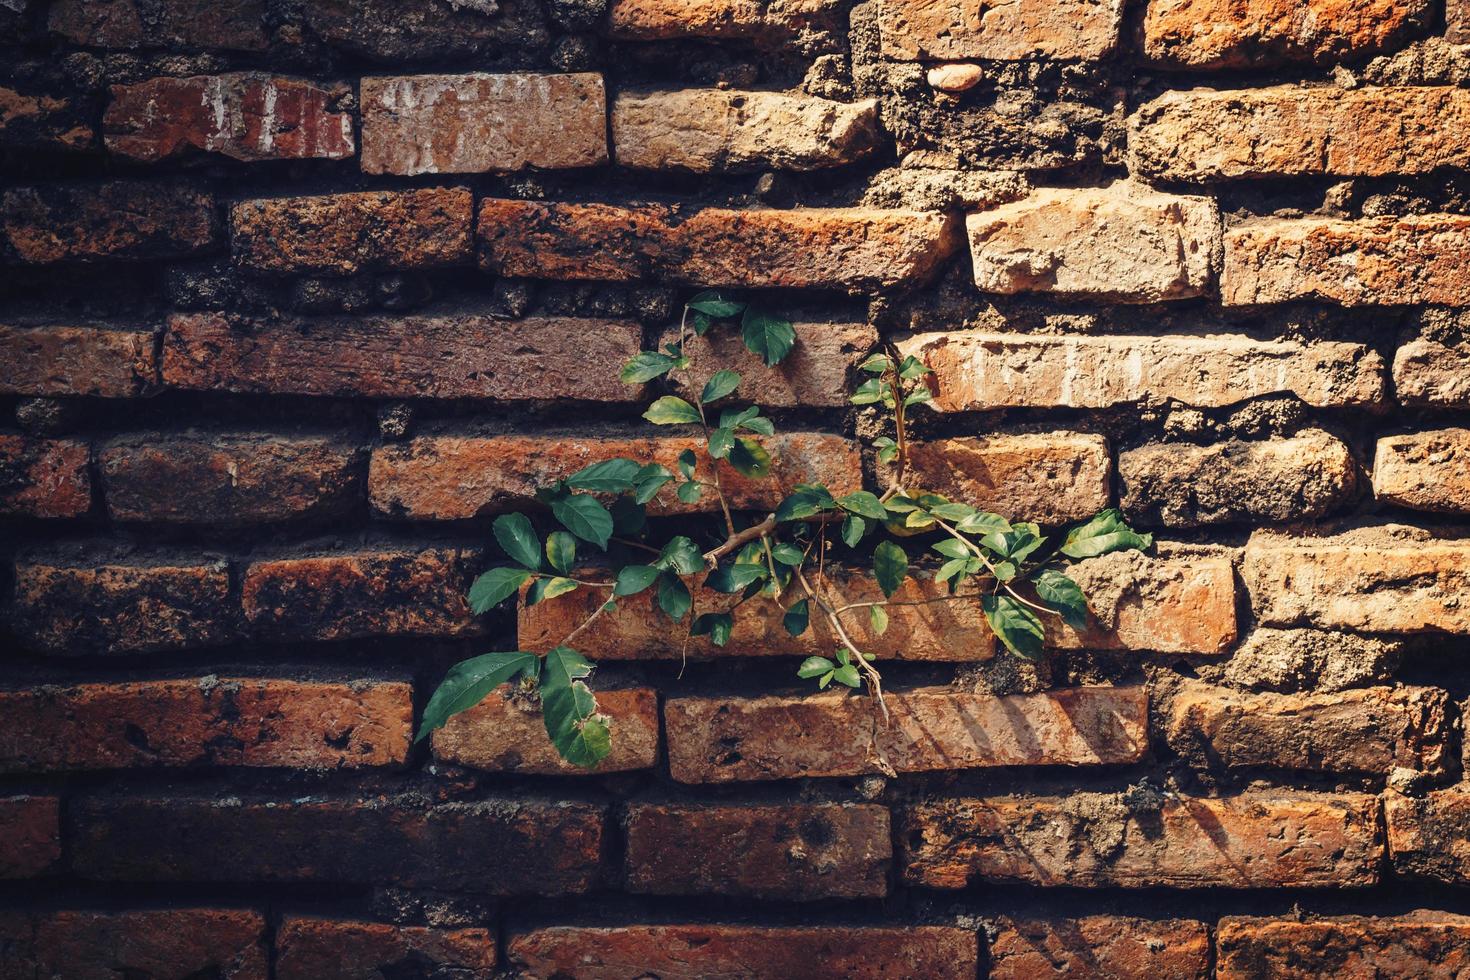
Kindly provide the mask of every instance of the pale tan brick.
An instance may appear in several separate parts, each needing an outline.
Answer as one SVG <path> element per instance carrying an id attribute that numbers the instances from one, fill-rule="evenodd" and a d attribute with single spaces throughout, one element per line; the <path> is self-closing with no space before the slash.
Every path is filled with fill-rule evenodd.
<path id="1" fill-rule="evenodd" d="M 903 880 L 910 885 L 956 890 L 980 882 L 1092 888 L 1361 888 L 1378 884 L 1384 848 L 1378 837 L 1378 799 L 1354 792 L 1333 795 L 1272 790 L 1219 799 L 1168 797 L 1158 812 L 1136 817 L 1120 797 L 1089 792 L 1056 798 L 1016 797 L 947 800 L 911 805 L 902 813 L 897 838 L 902 844 Z"/>
<path id="2" fill-rule="evenodd" d="M 883 56 L 896 60 L 954 60 L 977 59 L 1014 60 L 1037 58 L 1092 60 L 1106 56 L 1116 46 L 1121 29 L 1122 0 L 1021 0 L 992 8 L 948 0 L 881 0 L 879 19 Z"/>
<path id="3" fill-rule="evenodd" d="M 620 93 L 612 106 L 611 133 L 618 165 L 641 170 L 680 170 L 697 173 L 738 172 L 767 169 L 807 171 L 839 166 L 865 158 L 878 147 L 877 100 L 845 103 L 800 94 L 712 89 L 690 89 L 673 91 Z"/>
<path id="4" fill-rule="evenodd" d="M 1453 346 L 1420 337 L 1400 347 L 1396 353 L 1393 365 L 1393 375 L 1397 399 L 1406 405 L 1428 405 L 1470 409 L 1470 346 Z"/>
<path id="5" fill-rule="evenodd" d="M 542 433 L 532 436 L 425 436 L 374 450 L 369 472 L 369 495 L 374 510 L 385 516 L 413 520 L 459 520 L 535 504 L 536 491 L 599 461 L 616 458 L 659 463 L 677 474 L 678 456 L 686 450 L 700 450 L 699 479 L 708 480 L 712 476 L 702 438 L 617 435 L 576 436 Z M 750 479 L 721 464 L 721 481 L 724 494 L 734 508 L 742 510 L 773 509 L 785 498 L 782 488 L 805 482 L 824 483 L 838 496 L 862 488 L 862 467 L 857 445 L 843 436 L 797 432 L 759 438 L 772 454 L 774 478 Z M 692 505 L 679 502 L 670 483 L 647 506 L 652 515 L 718 511 L 718 498 L 711 492 Z"/>
<path id="6" fill-rule="evenodd" d="M 1429 303 L 1460 307 L 1470 305 L 1470 216 L 1442 214 L 1350 220 L 1315 218 L 1259 221 L 1226 232 L 1222 298 L 1226 306 L 1269 304 L 1308 299 L 1333 302 L 1348 307 Z"/>
<path id="7" fill-rule="evenodd" d="M 1057 523 L 1087 519 L 1111 503 L 1112 464 L 1106 438 L 1099 435 L 1063 432 L 940 439 L 909 444 L 909 462 L 912 485 L 1013 519 Z"/>
<path id="8" fill-rule="evenodd" d="M 1470 589 L 1470 540 L 1436 538 L 1426 531 L 1401 525 L 1384 525 L 1333 535 L 1321 533 L 1298 536 L 1264 531 L 1253 534 L 1246 548 L 1241 573 L 1258 618 L 1264 625 L 1283 626 L 1303 625 L 1389 633 L 1442 632 L 1470 634 L 1470 605 L 1463 600 Z"/>
<path id="9" fill-rule="evenodd" d="M 605 87 L 600 73 L 546 74 L 524 73 L 478 74 L 365 77 L 361 85 L 363 138 L 362 171 L 392 174 L 512 172 L 528 168 L 565 169 L 597 166 L 608 161 Z"/>
<path id="10" fill-rule="evenodd" d="M 434 732 L 431 743 L 434 755 L 438 760 L 489 771 L 534 774 L 576 774 L 614 772 L 652 768 L 659 758 L 659 726 L 657 694 L 650 688 L 596 690 L 597 710 L 611 719 L 611 752 L 593 770 L 573 765 L 559 756 L 546 731 L 539 703 L 523 703 L 507 695 L 504 689 L 492 693 L 476 706 L 450 718 L 444 727 Z"/>
<path id="11" fill-rule="evenodd" d="M 1023 200 L 966 217 L 975 284 L 983 292 L 1007 294 L 1040 292 L 1122 302 L 1149 303 L 1203 295 L 1212 288 L 1214 267 L 1220 250 L 1220 217 L 1213 199 L 1160 193 L 1127 180 L 1096 189 L 1039 189 Z"/>
<path id="12" fill-rule="evenodd" d="M 933 369 L 934 406 L 941 411 L 979 411 L 1003 408 L 1100 408 L 1146 400 L 1174 399 L 1196 407 L 1219 407 L 1270 394 L 1291 394 L 1316 407 L 1378 406 L 1385 401 L 1383 361 L 1376 353 L 1358 344 L 1330 342 L 1307 343 L 1258 341 L 1241 336 L 1189 337 L 1080 336 L 1051 337 L 972 332 L 918 334 L 899 342 L 900 353 L 916 355 Z"/>
<path id="13" fill-rule="evenodd" d="M 1222 980 L 1239 980 L 1267 976 L 1281 980 L 1311 980 L 1328 975 L 1343 977 L 1455 977 L 1470 970 L 1470 917 L 1447 912 L 1420 910 L 1401 915 L 1355 915 L 1326 918 L 1287 916 L 1276 918 L 1231 916 L 1220 919 L 1217 931 L 1217 976 Z"/>
<path id="14" fill-rule="evenodd" d="M 1000 697 L 938 688 L 886 693 L 887 720 L 875 729 L 876 746 L 854 735 L 876 720 L 878 707 L 866 698 L 841 692 L 812 695 L 748 698 L 683 697 L 667 700 L 664 711 L 672 777 L 687 783 L 857 775 L 885 772 L 885 764 L 900 773 L 1002 766 L 1070 766 L 1124 764 L 1139 761 L 1147 751 L 1147 694 L 1143 688 L 1085 687 Z"/>
<path id="15" fill-rule="evenodd" d="M 1374 459 L 1373 488 L 1376 499 L 1419 510 L 1454 513 L 1470 513 L 1470 429 L 1451 428 L 1433 431 L 1384 437 L 1378 440 Z"/>

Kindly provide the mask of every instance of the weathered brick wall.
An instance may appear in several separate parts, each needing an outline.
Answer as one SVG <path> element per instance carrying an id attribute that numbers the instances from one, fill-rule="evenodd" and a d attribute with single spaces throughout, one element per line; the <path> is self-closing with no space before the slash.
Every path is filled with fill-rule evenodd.
<path id="1" fill-rule="evenodd" d="M 0 0 L 0 587 L 4 597 L 0 735 L 0 978 L 170 978 L 771 976 L 1063 977 L 1464 976 L 1470 965 L 1470 794 L 1462 780 L 1462 707 L 1470 692 L 1470 46 L 1470 3 L 1446 0 L 869 0 Z M 591 775 L 560 761 L 534 713 L 499 692 L 423 744 L 410 741 L 425 700 L 450 663 L 479 652 L 554 644 L 587 608 L 581 595 L 476 619 L 463 598 L 495 514 L 530 505 L 537 485 L 614 454 L 673 460 L 691 439 L 638 424 L 644 393 L 615 379 L 622 360 L 657 341 L 694 289 L 748 290 L 797 321 L 796 353 L 771 372 L 723 337 L 701 342 L 701 369 L 733 364 L 777 420 L 784 479 L 875 486 L 871 416 L 846 407 L 850 374 L 883 337 L 934 365 L 940 410 L 921 420 L 913 463 L 929 487 L 1053 527 L 1116 504 L 1160 539 L 1156 549 L 1080 562 L 1094 622 L 1055 634 L 1042 664 L 1015 661 L 966 607 L 895 607 L 888 633 L 859 639 L 883 661 L 891 722 L 876 735 L 898 777 L 880 776 L 867 750 L 870 704 L 797 687 L 794 657 L 829 649 L 824 632 L 791 641 L 772 619 L 744 619 L 726 649 L 690 644 L 633 600 L 584 638 L 615 733 L 613 754 Z M 769 484 L 732 484 L 737 507 L 771 507 Z M 670 530 L 704 519 L 670 498 L 654 519 Z"/>

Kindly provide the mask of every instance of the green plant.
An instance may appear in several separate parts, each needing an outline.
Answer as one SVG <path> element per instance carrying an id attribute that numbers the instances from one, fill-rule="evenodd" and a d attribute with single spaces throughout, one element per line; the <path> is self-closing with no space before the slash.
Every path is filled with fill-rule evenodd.
<path id="1" fill-rule="evenodd" d="M 927 365 L 892 351 L 872 354 L 859 368 L 867 377 L 850 398 L 856 405 L 880 405 L 892 414 L 892 434 L 873 441 L 877 461 L 889 477 L 881 495 L 863 489 L 839 496 L 818 483 L 791 487 L 775 511 L 742 526 L 721 484 L 725 467 L 753 479 L 770 478 L 773 461 L 758 437 L 774 435 L 774 425 L 757 407 L 724 407 L 743 379 L 728 367 L 712 372 L 693 401 L 669 394 L 654 399 L 643 417 L 653 424 L 699 426 L 704 450 L 682 452 L 674 472 L 656 463 L 620 458 L 599 462 L 537 493 L 560 528 L 542 537 L 529 517 L 511 512 L 494 520 L 494 539 L 512 563 L 479 575 L 468 594 L 473 611 L 481 614 L 525 588 L 525 603 L 534 604 L 581 589 L 606 590 L 606 599 L 556 647 L 542 655 L 521 651 L 486 654 L 454 665 L 426 707 L 420 739 L 513 678 L 539 691 L 547 732 L 562 757 L 579 766 L 594 767 L 609 751 L 611 731 L 586 680 L 593 667 L 571 644 L 623 598 L 653 589 L 661 613 L 719 647 L 728 642 L 736 617 L 747 602 L 777 603 L 786 632 L 800 637 L 819 616 L 835 639 L 833 657 L 809 656 L 797 670 L 798 677 L 857 689 L 865 684 L 885 717 L 880 674 L 847 629 L 853 616 L 866 617 L 872 633 L 883 634 L 891 606 L 951 602 L 977 602 L 998 638 L 1010 652 L 1029 659 L 1041 655 L 1048 616 L 1080 629 L 1086 625 L 1087 602 L 1079 586 L 1063 572 L 1062 561 L 1151 546 L 1151 537 L 1129 529 L 1118 510 L 1107 510 L 1050 542 L 1036 523 L 1016 522 L 908 484 L 908 411 L 931 400 Z M 633 357 L 622 369 L 621 380 L 637 385 L 668 376 L 690 388 L 688 341 L 738 319 L 745 346 L 773 367 L 789 353 L 796 341 L 792 323 L 757 306 L 707 291 L 685 305 L 677 342 Z M 703 548 L 686 534 L 658 539 L 646 523 L 646 506 L 671 483 L 678 500 L 691 505 L 710 493 L 717 499 L 722 527 Z M 845 602 L 827 574 L 828 555 L 839 544 L 870 570 L 883 599 Z M 913 567 L 914 548 L 923 548 L 942 560 L 932 577 L 946 590 L 918 599 L 894 599 L 906 579 L 928 573 Z M 702 575 L 704 588 L 735 597 L 730 608 L 699 612 L 689 580 Z M 590 550 L 605 554 L 611 570 L 590 578 L 582 563 Z"/>

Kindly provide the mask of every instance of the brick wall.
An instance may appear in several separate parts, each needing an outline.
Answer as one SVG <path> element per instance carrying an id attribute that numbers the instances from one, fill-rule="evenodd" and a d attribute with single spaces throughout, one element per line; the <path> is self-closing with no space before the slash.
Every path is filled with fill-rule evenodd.
<path id="1" fill-rule="evenodd" d="M 0 0 L 0 803 L 0 976 L 172 978 L 782 976 L 1065 977 L 1463 976 L 1470 968 L 1470 813 L 1461 718 L 1470 683 L 1470 107 L 1470 4 L 1455 0 L 1026 0 L 1001 5 L 815 0 Z M 659 338 L 695 289 L 737 289 L 791 315 L 800 339 L 791 360 L 770 372 L 717 336 L 700 355 L 736 365 L 776 419 L 791 477 L 874 487 L 873 417 L 845 403 L 855 366 L 885 337 L 935 367 L 939 410 L 919 420 L 913 464 L 931 487 L 1051 528 L 1117 504 L 1160 544 L 1078 563 L 1094 621 L 1056 634 L 1037 665 L 1009 657 L 973 610 L 901 611 L 879 639 L 892 720 L 876 736 L 897 775 L 881 775 L 866 748 L 871 705 L 796 684 L 796 657 L 826 650 L 756 617 L 723 649 L 691 645 L 633 601 L 584 637 L 615 748 L 592 774 L 561 762 L 534 713 L 500 691 L 422 744 L 410 741 L 428 695 L 451 662 L 488 650 L 544 649 L 582 609 L 579 596 L 474 618 L 463 598 L 496 514 L 531 505 L 537 485 L 614 454 L 673 460 L 689 440 L 639 424 L 643 393 L 616 381 L 618 365 Z M 708 515 L 669 500 L 653 519 L 665 533 L 701 528 Z M 770 507 L 766 487 L 741 484 L 737 506 Z"/>

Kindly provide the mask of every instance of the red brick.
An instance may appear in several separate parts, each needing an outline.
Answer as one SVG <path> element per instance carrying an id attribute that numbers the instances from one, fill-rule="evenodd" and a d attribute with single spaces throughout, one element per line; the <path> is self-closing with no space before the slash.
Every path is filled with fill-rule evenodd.
<path id="1" fill-rule="evenodd" d="M 1348 446 L 1339 438 L 1319 430 L 1307 430 L 1291 438 L 1254 441 L 1228 440 L 1205 446 L 1177 443 L 1152 443 L 1118 454 L 1122 507 L 1131 519 L 1141 524 L 1183 527 L 1232 522 L 1304 520 L 1324 515 L 1351 502 L 1357 490 L 1357 464 Z"/>
<path id="2" fill-rule="evenodd" d="M 959 332 L 917 334 L 899 343 L 900 353 L 921 358 L 933 371 L 934 407 L 943 412 L 982 411 L 1004 408 L 1103 408 L 1149 400 L 1174 399 L 1199 408 L 1221 407 L 1270 394 L 1292 394 L 1313 407 L 1371 407 L 1385 403 L 1383 362 L 1376 353 L 1358 344 L 1330 342 L 1259 341 L 1236 335 L 1210 337 L 1060 336 Z"/>
<path id="3" fill-rule="evenodd" d="M 1470 634 L 1470 606 L 1462 600 L 1470 588 L 1470 541 L 1458 538 L 1435 539 L 1429 532 L 1401 525 L 1359 528 L 1336 536 L 1321 530 L 1293 535 L 1261 531 L 1252 536 L 1245 550 L 1241 573 L 1260 623 L 1273 626 L 1303 625 L 1387 633 L 1442 632 Z"/>
<path id="4" fill-rule="evenodd" d="M 965 60 L 969 59 L 1012 60 L 1039 58 L 1094 60 L 1109 54 L 1118 43 L 1123 5 L 1119 0 L 1023 0 L 991 8 L 932 0 L 882 0 L 878 11 L 883 57 L 901 61 Z"/>
<path id="5" fill-rule="evenodd" d="M 82 516 L 91 507 L 91 483 L 89 471 L 90 448 L 85 442 L 31 438 L 26 436 L 0 434 L 0 515 L 39 518 L 64 518 Z"/>
<path id="6" fill-rule="evenodd" d="M 1459 135 L 1470 125 L 1470 94 L 1456 88 L 1376 87 L 1349 90 L 1335 87 L 1306 88 L 1295 84 L 1274 87 L 1224 91 L 1196 90 L 1168 92 L 1143 106 L 1130 120 L 1129 146 L 1133 171 L 1151 178 L 1176 181 L 1203 181 L 1310 176 L 1368 177 L 1428 173 L 1440 167 L 1466 166 L 1470 156 Z"/>
<path id="7" fill-rule="evenodd" d="M 214 200 L 209 193 L 189 184 L 146 181 L 113 181 L 100 184 L 58 184 L 10 189 L 0 199 L 0 230 L 22 263 L 43 264 L 111 259 L 156 259 L 186 256 L 213 248 L 218 237 Z"/>
<path id="8" fill-rule="evenodd" d="M 264 51 L 269 41 L 261 21 L 267 9 L 264 0 L 93 0 L 58 0 L 50 6 L 48 26 L 50 31 L 85 46 L 122 49 L 163 47 L 173 49 L 214 48 L 248 51 Z"/>
<path id="9" fill-rule="evenodd" d="M 878 333 L 866 323 L 814 322 L 804 320 L 793 324 L 797 341 L 790 352 L 776 367 L 767 366 L 761 357 L 747 350 L 737 329 L 715 328 L 704 336 L 687 338 L 684 349 L 692 362 L 687 372 L 681 372 L 675 380 L 676 389 L 688 397 L 697 395 L 715 370 L 732 369 L 743 375 L 738 397 L 766 407 L 799 407 L 848 408 L 854 371 L 878 345 Z M 666 331 L 659 341 L 660 346 L 677 342 L 677 326 Z"/>
<path id="10" fill-rule="evenodd" d="M 341 159 L 354 155 L 355 145 L 351 114 L 332 111 L 332 106 L 352 94 L 348 85 L 323 86 L 310 81 L 253 72 L 179 78 L 159 77 L 135 84 L 112 86 L 112 98 L 103 119 L 104 140 L 110 153 L 149 163 L 196 151 L 215 153 L 241 161 L 320 158 Z"/>
<path id="11" fill-rule="evenodd" d="M 1378 798 L 1361 794 L 1333 795 L 1264 791 L 1223 799 L 1168 797 L 1158 812 L 1133 813 L 1120 797 L 1084 792 L 1061 798 L 1020 797 L 948 800 L 912 805 L 903 814 L 897 839 L 903 843 L 903 879 L 911 885 L 955 890 L 977 882 L 1079 887 L 1266 888 L 1351 888 L 1377 885 L 1384 847 L 1377 834 Z"/>
<path id="12" fill-rule="evenodd" d="M 77 802 L 73 866 L 83 878 L 110 881 L 236 882 L 327 882 L 392 885 L 502 895 L 563 895 L 587 892 L 598 881 L 603 847 L 604 806 L 587 803 L 500 799 L 426 806 L 421 798 L 376 797 L 363 799 L 249 800 L 170 796 L 154 798 L 98 797 Z"/>
<path id="13" fill-rule="evenodd" d="M 265 433 L 135 433 L 113 439 L 99 449 L 99 465 L 108 513 L 114 521 L 236 525 L 304 520 L 322 520 L 340 516 L 354 508 L 363 497 L 362 456 L 356 447 L 330 437 L 310 436 L 296 437 Z"/>
<path id="14" fill-rule="evenodd" d="M 1002 697 L 937 688 L 885 693 L 887 721 L 880 720 L 878 706 L 867 698 L 839 692 L 817 695 L 740 698 L 684 697 L 667 700 L 664 711 L 672 777 L 686 783 L 855 775 L 884 772 L 883 763 L 899 773 L 1008 766 L 1125 764 L 1140 761 L 1148 750 L 1148 698 L 1144 688 L 1084 687 Z M 873 739 L 860 735 L 871 728 Z"/>
<path id="15" fill-rule="evenodd" d="M 0 966 L 6 978 L 44 977 L 71 980 L 113 980 L 120 977 L 138 977 L 150 980 L 188 980 L 202 976 L 224 980 L 264 980 L 268 975 L 265 919 L 255 911 L 215 908 L 187 908 L 114 912 L 71 911 L 0 914 Z"/>
<path id="16" fill-rule="evenodd" d="M 204 678 L 48 687 L 0 692 L 0 709 L 11 722 L 0 736 L 0 771 L 13 772 L 196 766 L 284 767 L 318 769 L 390 765 L 406 761 L 413 719 L 412 686 L 393 682 L 334 683 L 211 677 Z"/>
<path id="17" fill-rule="evenodd" d="M 1394 357 L 1393 372 L 1396 398 L 1405 405 L 1428 405 L 1470 408 L 1470 347 L 1448 345 L 1420 337 L 1400 347 Z"/>
<path id="18" fill-rule="evenodd" d="M 633 925 L 618 927 L 555 926 L 511 936 L 508 955 L 519 975 L 531 980 L 552 980 L 563 977 L 628 978 L 655 976 L 671 980 L 692 980 L 699 977 L 839 977 L 862 980 L 907 976 L 946 980 L 972 980 L 978 968 L 978 940 L 974 930 L 948 927 L 816 926 L 712 925 Z"/>
<path id="19" fill-rule="evenodd" d="M 0 85 L 0 146 L 28 150 L 79 152 L 90 150 L 95 140 L 94 130 L 78 100 L 65 94 L 18 89 Z"/>
<path id="20" fill-rule="evenodd" d="M 1182 919 L 1154 920 L 1108 915 L 1096 915 L 1077 919 L 1000 917 L 994 925 L 994 935 L 989 944 L 989 980 L 1039 980 L 1046 977 L 1105 977 L 1111 980 L 1203 980 L 1210 975 L 1210 928 L 1203 922 Z"/>
<path id="21" fill-rule="evenodd" d="M 656 596 L 648 593 L 619 599 L 616 610 L 603 616 L 576 639 L 576 648 L 594 659 L 637 660 L 830 654 L 837 641 L 824 618 L 812 611 L 811 628 L 800 637 L 792 638 L 782 624 L 784 608 L 765 598 L 752 599 L 735 615 L 733 632 L 726 647 L 716 647 L 704 638 L 687 638 L 688 620 L 676 625 L 655 608 Z M 842 623 L 856 644 L 875 657 L 950 662 L 983 661 L 994 656 L 995 639 L 977 605 L 972 602 L 947 602 L 941 605 L 891 607 L 888 630 L 880 636 L 872 631 L 865 611 L 845 613 Z M 519 610 L 518 641 L 527 650 L 544 650 L 558 645 L 606 600 L 606 589 L 583 589 Z M 849 602 L 877 601 L 882 598 L 870 572 L 828 567 L 829 591 Z M 730 609 L 737 597 L 702 589 L 699 577 L 689 580 L 697 613 Z M 913 602 L 942 594 L 932 581 L 908 578 L 892 598 L 899 602 Z"/>
<path id="22" fill-rule="evenodd" d="M 545 318 L 506 321 L 480 314 L 455 314 L 296 319 L 277 323 L 215 314 L 182 314 L 171 317 L 163 348 L 163 381 L 171 388 L 378 398 L 470 398 L 504 401 L 576 400 L 626 402 L 641 399 L 641 387 L 622 384 L 617 377 L 620 366 L 641 349 L 641 329 L 635 321 L 597 319 Z"/>
<path id="23" fill-rule="evenodd" d="M 1267 976 L 1284 980 L 1306 980 L 1327 975 L 1345 977 L 1455 977 L 1470 971 L 1470 917 L 1444 912 L 1421 910 L 1394 916 L 1346 916 L 1327 918 L 1258 918 L 1231 916 L 1220 919 L 1217 932 L 1218 955 L 1217 976 L 1223 980 L 1237 980 Z"/>
<path id="24" fill-rule="evenodd" d="M 803 901 L 831 898 L 883 897 L 886 893 L 891 854 L 889 811 L 884 807 L 865 804 L 793 804 L 788 806 L 633 804 L 626 815 L 626 890 L 639 894 L 712 894 Z"/>
<path id="25" fill-rule="evenodd" d="M 1212 70 L 1225 68 L 1252 69 L 1297 62 L 1331 65 L 1385 51 L 1404 40 L 1428 20 L 1431 4 L 1426 0 L 1251 0 L 1243 3 L 1218 0 L 1150 0 L 1143 24 L 1143 53 L 1155 64 L 1181 69 Z M 1222 132 L 1227 139 L 1234 133 Z"/>
<path id="26" fill-rule="evenodd" d="M 1384 437 L 1378 440 L 1375 453 L 1373 479 L 1374 496 L 1378 499 L 1418 510 L 1454 513 L 1470 513 L 1470 428 L 1448 428 L 1432 431 Z"/>
<path id="27" fill-rule="evenodd" d="M 1470 279 L 1464 270 L 1470 262 L 1470 216 L 1442 215 L 1372 218 L 1354 221 L 1324 218 L 1255 221 L 1229 230 L 1225 236 L 1225 261 L 1222 276 L 1222 300 L 1226 306 L 1267 304 L 1303 300 L 1327 301 L 1350 307 L 1426 303 L 1453 306 L 1470 305 Z"/>
<path id="28" fill-rule="evenodd" d="M 61 858 L 60 827 L 60 801 L 55 797 L 15 796 L 0 798 L 0 879 L 14 879 L 35 877 L 48 871 Z M 4 959 L 0 957 L 0 966 L 4 965 Z"/>
<path id="29" fill-rule="evenodd" d="M 12 628 L 26 646 L 52 653 L 77 655 L 91 653 L 135 653 L 224 644 L 235 638 L 228 572 L 223 562 L 127 563 L 102 557 L 84 557 L 81 564 L 63 563 L 43 556 L 21 557 L 16 566 Z"/>
<path id="30" fill-rule="evenodd" d="M 362 79 L 363 146 L 362 171 L 394 174 L 512 172 L 528 168 L 563 169 L 598 166 L 608 161 L 606 98 L 602 76 L 594 73 L 550 74 L 521 73 L 371 77 Z"/>
<path id="31" fill-rule="evenodd" d="M 467 188 L 426 188 L 416 190 L 355 192 L 314 197 L 286 197 L 240 202 L 231 208 L 232 246 L 238 264 L 265 273 L 351 275 L 366 271 L 432 268 L 467 263 L 471 256 L 473 195 Z"/>
<path id="32" fill-rule="evenodd" d="M 371 505 L 381 515 L 412 520 L 447 520 L 464 519 L 534 505 L 535 491 L 596 462 L 619 457 L 660 463 L 675 473 L 680 452 L 704 448 L 704 440 L 694 437 L 572 436 L 544 433 L 533 436 L 511 434 L 485 437 L 445 435 L 420 437 L 403 444 L 383 446 L 373 452 L 368 482 Z M 862 488 L 862 467 L 857 445 L 842 436 L 796 432 L 763 439 L 773 457 L 772 478 L 749 480 L 728 466 L 720 466 L 723 491 L 733 507 L 741 510 L 774 509 L 784 497 L 781 488 L 804 482 L 823 482 L 839 495 Z M 711 493 L 693 505 L 679 502 L 671 484 L 649 503 L 649 513 L 662 514 L 718 511 L 718 499 Z M 696 475 L 707 480 L 712 476 L 706 464 Z"/>
<path id="33" fill-rule="evenodd" d="M 418 971 L 423 975 L 441 975 L 459 980 L 491 980 L 496 962 L 496 934 L 487 928 L 446 929 L 300 917 L 287 918 L 277 930 L 275 976 L 280 980 L 318 980 L 329 976 L 341 980 L 379 980 L 406 968 Z"/>
<path id="34" fill-rule="evenodd" d="M 39 396 L 93 396 L 107 398 L 135 397 L 155 388 L 159 380 L 156 352 L 156 331 L 118 327 L 53 325 L 30 327 L 0 323 L 0 360 L 6 364 L 6 371 L 0 374 L 0 394 Z"/>
<path id="35" fill-rule="evenodd" d="M 1107 440 L 1099 435 L 1055 431 L 1048 433 L 963 437 L 909 443 L 910 487 L 945 495 L 982 509 L 1015 518 L 1052 524 L 1088 519 L 1111 503 L 1112 465 Z"/>
<path id="36" fill-rule="evenodd" d="M 480 626 L 470 613 L 465 595 L 469 568 L 479 562 L 477 553 L 432 547 L 417 550 L 372 548 L 324 556 L 255 561 L 245 568 L 241 587 L 244 617 L 255 634 L 266 639 L 331 641 L 369 636 L 458 636 L 479 633 Z"/>
<path id="37" fill-rule="evenodd" d="M 953 217 L 939 213 L 851 208 L 776 210 L 701 209 L 686 215 L 663 205 L 624 207 L 600 204 L 562 204 L 489 199 L 481 201 L 478 224 L 483 269 L 502 275 L 552 279 L 628 281 L 655 278 L 704 286 L 789 287 L 865 290 L 922 282 L 930 276 L 958 245 L 958 228 Z"/>
<path id="38" fill-rule="evenodd" d="M 1382 687 L 1317 694 L 1251 694 L 1191 681 L 1174 697 L 1167 724 L 1169 746 L 1198 766 L 1237 769 L 1259 767 L 1332 773 L 1386 776 L 1395 766 L 1441 774 L 1449 760 L 1450 727 L 1447 693 L 1436 688 Z"/>
<path id="39" fill-rule="evenodd" d="M 607 33 L 619 40 L 653 41 L 686 38 L 705 38 L 717 40 L 749 40 L 764 48 L 778 49 L 819 32 L 836 32 L 845 29 L 841 4 L 828 0 L 779 0 L 770 4 L 746 0 L 610 0 Z"/>
<path id="40" fill-rule="evenodd" d="M 651 688 L 596 690 L 597 711 L 611 717 L 611 753 L 592 771 L 566 762 L 554 748 L 547 734 L 539 703 L 525 703 L 508 696 L 505 690 L 493 692 L 476 706 L 452 717 L 442 729 L 433 732 L 432 746 L 435 759 L 488 771 L 534 774 L 579 774 L 651 769 L 658 762 L 660 741 L 657 693 Z"/>
<path id="41" fill-rule="evenodd" d="M 1470 795 L 1460 785 L 1452 788 L 1433 791 L 1420 798 L 1410 798 L 1392 792 L 1385 795 L 1384 804 L 1388 848 L 1395 873 L 1406 878 L 1434 881 L 1459 886 L 1470 884 Z"/>

